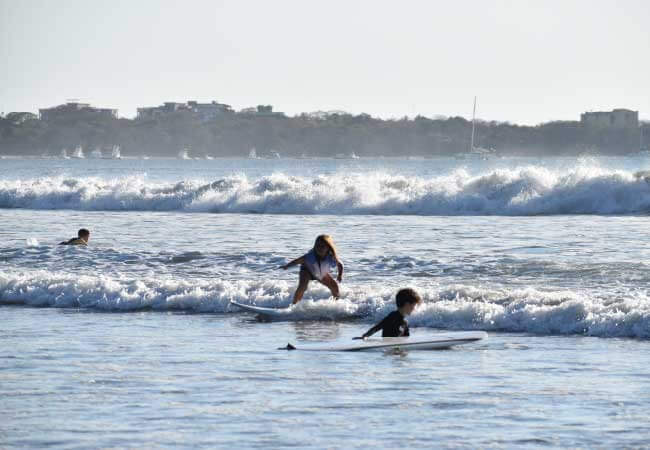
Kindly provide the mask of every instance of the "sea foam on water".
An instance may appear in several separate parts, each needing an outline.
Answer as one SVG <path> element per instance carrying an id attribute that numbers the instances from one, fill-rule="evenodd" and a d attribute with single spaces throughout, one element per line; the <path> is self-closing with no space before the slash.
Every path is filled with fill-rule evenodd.
<path id="1" fill-rule="evenodd" d="M 614 301 L 606 301 L 575 290 L 544 291 L 532 288 L 517 289 L 480 287 L 460 285 L 416 287 L 424 301 L 408 320 L 412 326 L 452 330 L 480 330 L 534 333 L 543 335 L 574 334 L 604 337 L 650 338 L 650 303 L 644 290 L 635 290 Z M 291 301 L 294 284 L 283 280 L 189 280 L 169 278 L 135 278 L 82 275 L 77 276 L 45 271 L 0 273 L 0 303 L 44 307 L 83 308 L 92 310 L 129 312 L 143 310 L 233 314 L 241 311 L 229 303 L 233 301 L 267 307 L 287 307 Z M 362 320 L 368 323 L 376 322 L 394 309 L 394 288 L 350 283 L 344 285 L 342 300 L 332 300 L 326 287 L 315 285 L 288 320 Z"/>
<path id="2" fill-rule="evenodd" d="M 451 173 L 434 177 L 395 175 L 382 172 L 322 175 L 311 177 L 292 176 L 280 173 L 252 179 L 244 175 L 234 175 L 211 181 L 195 179 L 183 180 L 173 183 L 147 180 L 145 176 L 127 176 L 115 178 L 54 176 L 22 180 L 0 180 L 0 208 L 63 209 L 107 211 L 172 211 L 226 213 L 418 215 L 428 216 L 445 215 L 493 215 L 516 216 L 569 214 L 644 214 L 650 211 L 650 184 L 628 171 L 579 166 L 564 170 L 533 166 L 493 170 L 471 176 L 465 169 L 457 169 Z"/>

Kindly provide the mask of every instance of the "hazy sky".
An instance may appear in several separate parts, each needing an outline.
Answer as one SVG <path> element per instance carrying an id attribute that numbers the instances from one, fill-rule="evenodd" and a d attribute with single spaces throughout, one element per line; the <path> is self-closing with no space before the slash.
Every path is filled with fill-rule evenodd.
<path id="1" fill-rule="evenodd" d="M 133 117 L 138 106 L 156 106 L 164 101 L 215 100 L 230 104 L 237 109 L 263 103 L 290 114 L 337 109 L 383 117 L 453 115 L 471 116 L 473 96 L 478 96 L 478 116 L 485 119 L 530 124 L 559 119 L 578 120 L 580 112 L 624 107 L 640 111 L 641 118 L 650 119 L 650 0 L 532 1 L 357 1 L 353 0 L 235 1 L 190 0 L 180 1 L 0 0 L 0 112 L 34 111 L 76 98 L 96 106 L 118 108 L 120 116 Z"/>

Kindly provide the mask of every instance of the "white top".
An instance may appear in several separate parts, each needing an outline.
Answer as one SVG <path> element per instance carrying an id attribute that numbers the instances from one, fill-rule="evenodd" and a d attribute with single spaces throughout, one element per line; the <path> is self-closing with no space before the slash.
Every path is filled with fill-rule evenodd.
<path id="1" fill-rule="evenodd" d="M 319 260 L 314 250 L 312 248 L 304 257 L 304 264 L 311 274 L 319 280 L 321 280 L 334 269 L 337 265 L 337 263 L 333 256 L 329 253 L 326 257 L 321 260 Z"/>

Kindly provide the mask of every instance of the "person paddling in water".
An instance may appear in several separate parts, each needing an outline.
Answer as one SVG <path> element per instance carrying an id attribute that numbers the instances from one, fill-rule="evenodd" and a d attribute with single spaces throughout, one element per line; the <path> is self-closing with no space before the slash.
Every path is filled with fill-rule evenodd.
<path id="1" fill-rule="evenodd" d="M 337 253 L 333 240 L 329 235 L 321 235 L 316 238 L 313 248 L 306 254 L 280 267 L 285 270 L 294 265 L 300 264 L 299 284 L 295 292 L 292 304 L 298 303 L 302 298 L 311 280 L 316 280 L 328 287 L 335 298 L 339 298 L 339 286 L 337 282 L 341 283 L 343 274 L 343 265 L 339 259 Z M 337 280 L 333 279 L 330 273 L 336 265 L 338 271 Z"/>
<path id="2" fill-rule="evenodd" d="M 90 234 L 89 230 L 83 228 L 78 231 L 78 238 L 72 238 L 67 241 L 63 241 L 58 245 L 88 245 Z"/>
<path id="3" fill-rule="evenodd" d="M 382 337 L 409 337 L 410 333 L 406 316 L 410 315 L 418 304 L 422 302 L 420 295 L 414 290 L 410 288 L 400 289 L 396 295 L 396 303 L 397 309 L 389 314 L 384 319 L 361 336 L 352 339 L 365 339 L 371 336 L 378 331 L 382 329 Z"/>

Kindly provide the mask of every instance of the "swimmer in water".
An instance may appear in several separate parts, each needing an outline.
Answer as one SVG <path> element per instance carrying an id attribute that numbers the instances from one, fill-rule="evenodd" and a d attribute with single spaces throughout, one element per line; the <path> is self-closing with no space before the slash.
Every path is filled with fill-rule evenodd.
<path id="1" fill-rule="evenodd" d="M 78 231 L 78 238 L 72 238 L 67 241 L 63 241 L 58 245 L 88 245 L 89 238 L 90 234 L 89 230 L 83 228 Z"/>

